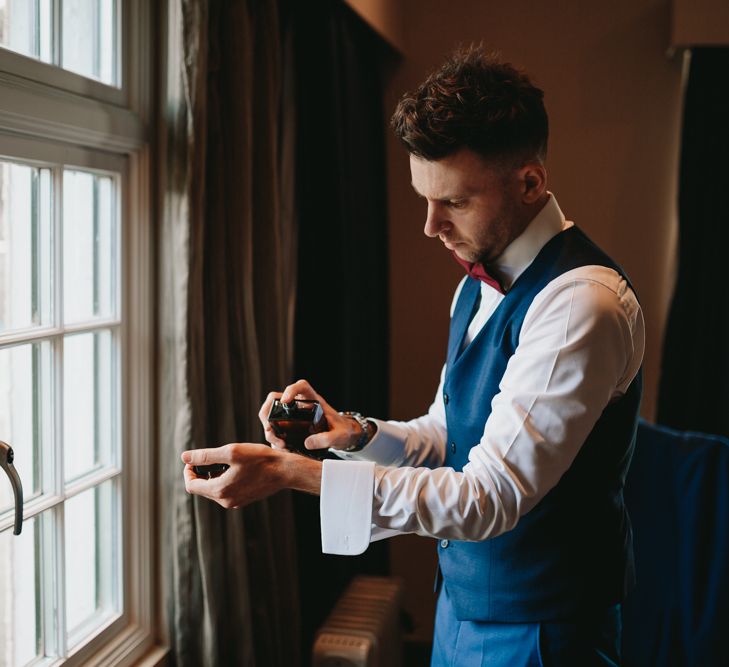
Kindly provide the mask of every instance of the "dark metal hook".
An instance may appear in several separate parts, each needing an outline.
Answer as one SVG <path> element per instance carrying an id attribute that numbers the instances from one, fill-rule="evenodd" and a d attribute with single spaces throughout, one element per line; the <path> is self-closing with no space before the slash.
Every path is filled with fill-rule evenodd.
<path id="1" fill-rule="evenodd" d="M 14 535 L 19 535 L 22 529 L 23 515 L 23 492 L 21 480 L 13 464 L 14 456 L 13 449 L 6 443 L 0 440 L 0 467 L 5 471 L 9 478 L 13 489 L 15 501 L 15 514 Z"/>

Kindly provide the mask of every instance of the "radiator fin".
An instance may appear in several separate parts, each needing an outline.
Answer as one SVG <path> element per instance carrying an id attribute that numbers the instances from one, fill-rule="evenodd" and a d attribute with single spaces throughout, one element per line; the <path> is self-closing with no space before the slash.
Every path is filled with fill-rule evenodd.
<path id="1" fill-rule="evenodd" d="M 313 649 L 313 667 L 402 667 L 402 630 L 400 620 L 402 597 L 402 584 L 400 579 L 387 577 L 357 576 L 338 600 L 332 612 L 318 632 Z"/>

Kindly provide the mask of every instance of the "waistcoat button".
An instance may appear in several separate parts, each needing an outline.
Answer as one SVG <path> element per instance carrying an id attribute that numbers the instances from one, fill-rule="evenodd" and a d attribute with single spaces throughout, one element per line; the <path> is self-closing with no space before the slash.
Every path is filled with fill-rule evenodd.
<path id="1" fill-rule="evenodd" d="M 451 442 L 451 451 L 454 455 L 456 452 L 456 444 L 455 442 Z"/>
<path id="2" fill-rule="evenodd" d="M 446 548 L 449 546 L 449 541 L 448 539 L 444 539 L 440 541 L 440 546 L 445 549 Z"/>
<path id="3" fill-rule="evenodd" d="M 446 393 L 444 393 L 443 400 L 444 400 L 444 404 L 447 405 L 449 402 L 449 395 Z"/>

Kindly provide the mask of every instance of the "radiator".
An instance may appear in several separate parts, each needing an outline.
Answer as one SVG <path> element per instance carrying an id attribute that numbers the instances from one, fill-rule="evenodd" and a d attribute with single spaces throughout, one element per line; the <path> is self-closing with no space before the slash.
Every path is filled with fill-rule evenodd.
<path id="1" fill-rule="evenodd" d="M 357 576 L 337 602 L 332 612 L 318 632 L 313 647 L 313 667 L 400 667 L 402 663 L 402 632 L 400 615 L 402 598 L 402 584 L 399 579 L 385 577 Z"/>

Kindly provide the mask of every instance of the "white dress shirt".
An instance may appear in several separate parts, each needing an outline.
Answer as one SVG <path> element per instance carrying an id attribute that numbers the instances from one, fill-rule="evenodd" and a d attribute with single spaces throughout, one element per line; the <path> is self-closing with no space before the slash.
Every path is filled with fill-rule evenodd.
<path id="1" fill-rule="evenodd" d="M 509 530 L 554 487 L 572 462 L 606 405 L 623 394 L 640 368 L 644 347 L 644 323 L 641 308 L 625 280 L 610 268 L 585 265 L 554 278 L 534 299 L 526 314 L 514 355 L 510 358 L 479 442 L 473 444 L 462 472 L 444 467 L 447 428 L 443 398 L 444 365 L 435 398 L 426 415 L 406 422 L 377 420 L 377 433 L 362 451 L 352 454 L 335 452 L 342 460 L 323 461 L 320 509 L 323 552 L 350 555 L 362 553 L 371 541 L 399 533 L 415 533 L 436 538 L 479 541 Z M 507 290 L 553 236 L 572 225 L 564 217 L 553 195 L 525 230 L 492 266 Z M 470 325 L 463 345 L 468 345 L 505 297 L 489 286 L 482 283 L 480 306 Z M 451 308 L 452 313 L 466 278 L 457 287 Z"/>

